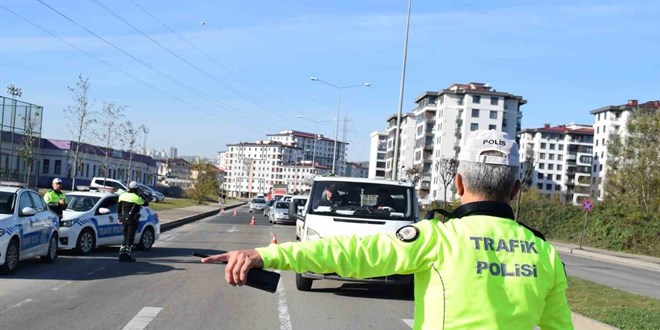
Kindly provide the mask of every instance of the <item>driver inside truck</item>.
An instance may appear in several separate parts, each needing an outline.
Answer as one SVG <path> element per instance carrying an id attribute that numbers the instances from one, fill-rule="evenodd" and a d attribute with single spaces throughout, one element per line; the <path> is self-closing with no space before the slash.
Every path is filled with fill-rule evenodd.
<path id="1" fill-rule="evenodd" d="M 376 208 L 381 209 L 390 208 L 395 209 L 396 203 L 389 193 L 386 188 L 381 188 L 379 189 L 378 190 L 377 201 L 375 206 Z"/>

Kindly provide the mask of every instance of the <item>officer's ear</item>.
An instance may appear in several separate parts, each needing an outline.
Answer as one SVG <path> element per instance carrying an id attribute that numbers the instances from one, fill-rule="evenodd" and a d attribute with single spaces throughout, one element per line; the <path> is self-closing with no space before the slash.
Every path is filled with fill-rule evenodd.
<path id="1" fill-rule="evenodd" d="M 510 195 L 510 200 L 514 200 L 516 196 L 519 192 L 521 189 L 521 182 L 520 180 L 516 180 L 516 182 L 515 182 Z"/>
<path id="2" fill-rule="evenodd" d="M 457 173 L 456 173 L 454 181 L 457 189 L 457 193 L 459 196 L 463 196 L 465 191 L 464 188 L 464 183 L 463 183 L 461 174 Z"/>

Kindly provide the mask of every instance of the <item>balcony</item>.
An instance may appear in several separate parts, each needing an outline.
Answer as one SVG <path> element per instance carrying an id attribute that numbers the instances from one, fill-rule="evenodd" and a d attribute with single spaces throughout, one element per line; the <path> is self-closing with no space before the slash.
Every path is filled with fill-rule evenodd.
<path id="1" fill-rule="evenodd" d="M 433 150 L 434 146 L 434 143 L 428 143 L 424 144 L 423 148 L 425 149 L 423 150 Z"/>

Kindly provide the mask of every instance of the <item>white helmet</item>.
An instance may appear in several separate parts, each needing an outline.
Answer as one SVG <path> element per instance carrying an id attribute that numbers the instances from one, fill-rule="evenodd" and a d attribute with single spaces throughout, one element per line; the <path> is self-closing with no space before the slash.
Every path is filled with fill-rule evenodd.
<path id="1" fill-rule="evenodd" d="M 138 183 L 135 181 L 131 181 L 128 186 L 129 189 L 134 189 L 138 188 Z"/>

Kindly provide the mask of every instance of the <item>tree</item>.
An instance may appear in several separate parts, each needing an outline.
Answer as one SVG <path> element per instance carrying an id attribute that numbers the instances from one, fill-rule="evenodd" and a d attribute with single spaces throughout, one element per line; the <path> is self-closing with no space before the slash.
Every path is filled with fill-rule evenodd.
<path id="1" fill-rule="evenodd" d="M 420 166 L 416 166 L 414 167 L 406 168 L 404 171 L 406 178 L 411 181 L 416 185 L 417 182 L 422 178 L 423 172 L 421 167 Z"/>
<path id="2" fill-rule="evenodd" d="M 73 169 L 72 180 L 72 190 L 75 190 L 75 183 L 78 172 L 82 170 L 82 165 L 80 162 L 81 145 L 89 138 L 90 131 L 89 129 L 95 121 L 95 114 L 91 108 L 89 97 L 90 85 L 89 78 L 84 78 L 80 74 L 75 87 L 67 87 L 72 94 L 74 105 L 68 107 L 64 111 L 66 115 L 70 131 L 76 143 L 72 151 L 74 160 L 73 165 Z"/>
<path id="3" fill-rule="evenodd" d="M 452 184 L 455 177 L 457 171 L 458 163 L 455 159 L 447 158 L 441 158 L 436 164 L 436 172 L 437 170 L 439 180 L 443 187 L 444 199 L 443 197 L 444 205 L 444 209 L 448 208 L 447 207 L 447 191 L 448 187 Z"/>
<path id="4" fill-rule="evenodd" d="M 618 135 L 612 135 L 608 147 L 608 158 L 607 163 L 609 176 L 604 186 L 609 197 L 622 201 L 626 201 L 648 214 L 660 212 L 660 148 L 660 112 L 656 109 L 639 107 L 631 111 L 624 134 Z"/>
<path id="5" fill-rule="evenodd" d="M 187 191 L 188 196 L 196 201 L 200 204 L 206 199 L 211 196 L 214 196 L 214 200 L 219 195 L 220 191 L 220 186 L 216 176 L 215 167 L 209 162 L 200 162 L 192 165 L 192 172 L 197 175 L 193 175 L 192 184 L 190 188 Z"/>
<path id="6" fill-rule="evenodd" d="M 119 122 L 123 116 L 124 106 L 118 106 L 113 102 L 104 102 L 99 119 L 97 122 L 97 128 L 94 132 L 95 137 L 104 148 L 103 152 L 104 154 L 104 158 L 102 168 L 104 179 L 108 177 L 108 159 L 116 142 L 115 138 L 119 135 L 115 131 Z"/>
<path id="7" fill-rule="evenodd" d="M 21 146 L 18 152 L 19 157 L 23 159 L 26 165 L 27 172 L 26 187 L 30 185 L 31 174 L 34 158 L 34 146 L 36 141 L 35 132 L 40 132 L 41 122 L 41 114 L 37 109 L 31 116 L 27 115 L 21 115 L 20 117 L 23 122 L 24 120 L 24 137 L 23 135 Z"/>
<path id="8" fill-rule="evenodd" d="M 521 182 L 521 186 L 517 196 L 516 207 L 514 219 L 518 219 L 519 210 L 523 191 L 530 187 L 532 182 L 532 176 L 534 171 L 535 163 L 534 152 L 532 148 L 527 148 L 525 151 L 525 159 L 523 163 L 523 174 Z"/>
<path id="9" fill-rule="evenodd" d="M 134 153 L 139 147 L 139 143 L 138 141 L 142 134 L 146 134 L 146 128 L 143 124 L 136 128 L 131 121 L 127 119 L 127 121 L 121 124 L 121 130 L 122 132 L 119 137 L 125 150 L 129 152 L 128 175 L 128 181 L 133 180 L 132 171 L 132 160 Z"/>

